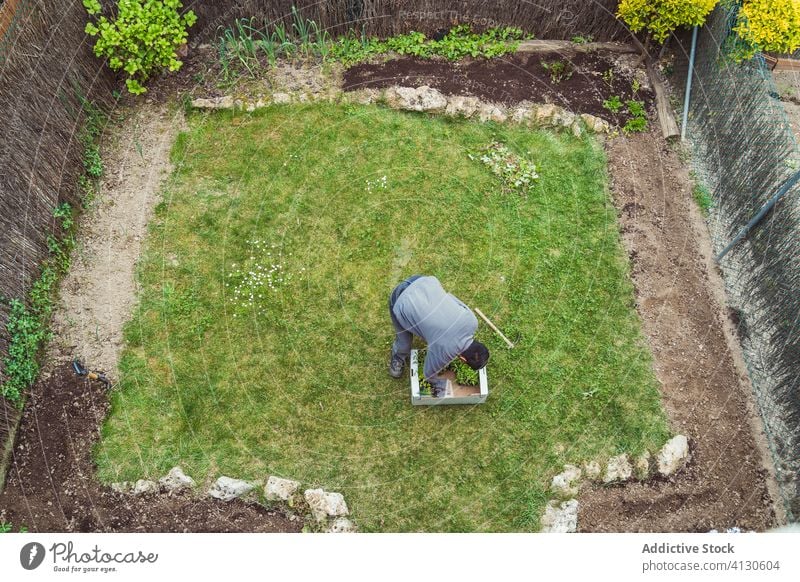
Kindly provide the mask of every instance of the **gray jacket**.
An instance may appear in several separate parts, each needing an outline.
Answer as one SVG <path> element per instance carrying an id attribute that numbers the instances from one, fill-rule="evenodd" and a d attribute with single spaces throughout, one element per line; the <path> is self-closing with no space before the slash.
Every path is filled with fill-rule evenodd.
<path id="1" fill-rule="evenodd" d="M 415 280 L 400 296 L 394 306 L 393 312 L 398 321 L 405 329 L 422 338 L 428 345 L 427 357 L 424 364 L 423 375 L 428 380 L 432 379 L 471 344 L 478 326 L 478 321 L 470 309 L 458 299 L 445 291 L 436 277 L 426 276 Z"/>

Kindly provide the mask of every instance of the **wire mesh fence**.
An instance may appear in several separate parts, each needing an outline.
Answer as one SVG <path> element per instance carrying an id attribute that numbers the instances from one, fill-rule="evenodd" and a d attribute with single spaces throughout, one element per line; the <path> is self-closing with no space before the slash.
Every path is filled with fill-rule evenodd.
<path id="1" fill-rule="evenodd" d="M 800 151 L 770 71 L 761 55 L 740 64 L 731 57 L 737 50 L 737 35 L 732 31 L 736 18 L 736 9 L 717 8 L 700 35 L 689 124 L 695 170 L 712 194 L 714 201 L 710 224 L 715 253 L 719 253 L 800 168 Z M 775 466 L 780 488 L 790 521 L 800 518 L 800 313 L 800 186 L 795 185 L 775 207 L 721 262 L 732 318 L 738 326 L 747 365 Z"/>

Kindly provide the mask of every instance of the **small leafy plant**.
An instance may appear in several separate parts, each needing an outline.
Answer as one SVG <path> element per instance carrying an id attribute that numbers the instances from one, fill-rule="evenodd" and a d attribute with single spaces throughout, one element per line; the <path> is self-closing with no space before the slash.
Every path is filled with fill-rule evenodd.
<path id="1" fill-rule="evenodd" d="M 448 367 L 455 373 L 455 378 L 457 383 L 466 386 L 479 386 L 479 372 L 473 369 L 467 364 L 458 358 L 455 358 Z"/>
<path id="2" fill-rule="evenodd" d="M 608 68 L 603 74 L 602 72 L 602 77 L 606 85 L 610 87 L 612 86 L 615 79 L 615 74 L 613 68 Z"/>
<path id="3" fill-rule="evenodd" d="M 623 128 L 623 132 L 627 134 L 646 131 L 648 124 L 644 103 L 645 102 L 634 100 L 628 100 L 626 103 L 627 110 L 631 117 Z"/>
<path id="4" fill-rule="evenodd" d="M 182 65 L 177 55 L 177 49 L 187 41 L 188 28 L 196 22 L 197 17 L 191 10 L 181 15 L 179 10 L 182 6 L 181 0 L 118 0 L 116 19 L 110 20 L 101 14 L 100 0 L 82 0 L 88 14 L 97 20 L 86 24 L 85 31 L 89 36 L 98 37 L 94 47 L 95 56 L 107 58 L 111 70 L 123 70 L 127 73 L 126 86 L 131 94 L 141 94 L 147 91 L 142 84 L 153 74 L 165 68 L 171 71 L 177 71 Z"/>
<path id="5" fill-rule="evenodd" d="M 713 199 L 707 187 L 701 184 L 696 184 L 693 191 L 694 198 L 704 217 L 708 217 L 711 209 L 713 206 Z"/>
<path id="6" fill-rule="evenodd" d="M 505 190 L 527 195 L 539 177 L 534 164 L 529 160 L 514 153 L 504 144 L 497 142 L 492 142 L 481 152 L 477 156 L 469 155 L 470 159 L 478 159 L 490 168 L 493 173 L 501 179 Z"/>
<path id="7" fill-rule="evenodd" d="M 331 47 L 330 57 L 348 66 L 365 60 L 374 55 L 392 52 L 424 58 L 443 57 L 449 60 L 457 60 L 466 56 L 489 58 L 500 56 L 516 50 L 522 39 L 531 37 L 525 35 L 521 29 L 509 27 L 490 29 L 482 33 L 474 33 L 469 25 L 462 25 L 452 28 L 441 40 L 429 39 L 422 33 L 416 32 L 396 36 L 383 40 L 358 36 L 351 30 L 349 34 L 339 38 Z"/>
<path id="8" fill-rule="evenodd" d="M 83 161 L 84 169 L 87 175 L 94 178 L 97 178 L 101 176 L 103 172 L 103 163 L 98 144 L 88 144 L 84 150 Z"/>
<path id="9" fill-rule="evenodd" d="M 572 37 L 571 41 L 576 44 L 586 44 L 590 43 L 594 41 L 593 35 L 577 35 Z"/>
<path id="10" fill-rule="evenodd" d="M 569 79 L 572 77 L 574 70 L 572 64 L 567 61 L 559 60 L 550 62 L 542 60 L 541 65 L 545 70 L 549 72 L 552 84 L 556 84 Z"/>
<path id="11" fill-rule="evenodd" d="M 620 97 L 616 95 L 611 97 L 603 102 L 603 107 L 613 113 L 618 113 L 621 109 L 623 105 L 622 101 Z"/>
<path id="12" fill-rule="evenodd" d="M 14 299 L 7 302 L 10 308 L 6 328 L 6 332 L 9 339 L 7 355 L 3 360 L 3 370 L 6 380 L 0 387 L 0 394 L 11 402 L 20 403 L 23 392 L 34 383 L 39 371 L 37 357 L 42 345 L 52 337 L 47 325 L 53 306 L 52 296 L 58 277 L 69 268 L 69 256 L 74 244 L 73 232 L 74 226 L 71 206 L 65 202 L 53 210 L 53 216 L 61 221 L 61 227 L 65 232 L 64 240 L 60 241 L 50 234 L 47 239 L 47 244 L 50 255 L 44 262 L 39 277 L 33 284 L 29 293 L 29 307 L 22 300 Z"/>

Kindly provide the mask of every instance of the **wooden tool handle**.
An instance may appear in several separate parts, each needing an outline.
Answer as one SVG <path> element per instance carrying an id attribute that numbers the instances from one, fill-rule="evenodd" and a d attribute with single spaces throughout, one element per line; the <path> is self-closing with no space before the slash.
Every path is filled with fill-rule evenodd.
<path id="1" fill-rule="evenodd" d="M 514 347 L 514 345 L 482 312 L 478 308 L 474 308 L 475 312 L 505 341 L 510 349 Z"/>

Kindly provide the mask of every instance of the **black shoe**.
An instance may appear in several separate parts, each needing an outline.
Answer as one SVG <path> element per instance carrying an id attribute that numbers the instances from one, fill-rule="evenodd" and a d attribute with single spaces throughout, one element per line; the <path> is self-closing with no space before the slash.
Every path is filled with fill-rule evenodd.
<path id="1" fill-rule="evenodd" d="M 405 365 L 405 358 L 397 356 L 393 356 L 390 362 L 389 367 L 389 375 L 394 378 L 397 379 L 401 378 L 402 376 Z"/>

